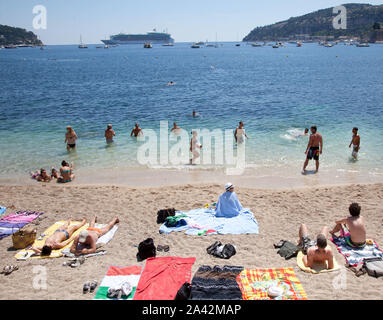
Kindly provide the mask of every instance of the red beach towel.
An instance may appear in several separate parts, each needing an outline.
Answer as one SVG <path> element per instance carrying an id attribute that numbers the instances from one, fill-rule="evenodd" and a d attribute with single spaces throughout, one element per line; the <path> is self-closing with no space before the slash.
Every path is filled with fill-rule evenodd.
<path id="1" fill-rule="evenodd" d="M 177 292 L 186 281 L 190 283 L 191 277 L 191 268 L 197 258 L 161 257 L 157 258 L 148 258 L 143 272 L 141 276 L 135 293 L 134 300 L 174 300 Z"/>

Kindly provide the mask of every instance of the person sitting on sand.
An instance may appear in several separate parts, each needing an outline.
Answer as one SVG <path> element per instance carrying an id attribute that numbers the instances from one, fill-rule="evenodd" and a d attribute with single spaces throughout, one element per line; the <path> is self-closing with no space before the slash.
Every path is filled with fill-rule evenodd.
<path id="1" fill-rule="evenodd" d="M 336 233 L 340 231 L 345 227 L 349 230 L 350 236 L 346 236 L 345 239 L 346 243 L 351 247 L 362 248 L 366 245 L 366 232 L 364 220 L 364 217 L 360 215 L 361 208 L 358 203 L 352 203 L 349 207 L 350 216 L 344 219 L 336 221 L 336 225 L 330 233 L 336 238 Z"/>
<path id="2" fill-rule="evenodd" d="M 308 234 L 308 230 L 305 224 L 301 224 L 299 231 L 299 239 L 298 246 L 301 247 L 304 254 L 303 259 L 304 265 L 307 267 L 313 267 L 314 263 L 323 263 L 327 262 L 328 269 L 334 269 L 333 257 L 333 253 L 330 247 L 327 247 L 327 242 L 328 228 L 324 227 L 321 232 L 317 237 L 316 241 L 311 240 Z"/>
<path id="3" fill-rule="evenodd" d="M 112 229 L 115 224 L 119 223 L 118 217 L 116 216 L 110 221 L 108 225 L 103 228 L 95 228 L 95 224 L 97 221 L 97 216 L 95 216 L 90 223 L 88 228 L 86 230 L 82 230 L 79 235 L 75 238 L 73 243 L 70 249 L 70 252 L 76 255 L 86 254 L 90 254 L 95 252 L 97 248 L 96 247 L 96 243 L 99 238 L 104 235 L 110 230 Z"/>
<path id="4" fill-rule="evenodd" d="M 138 135 L 142 135 L 143 133 L 142 129 L 140 128 L 138 123 L 136 123 L 134 128 L 133 129 L 131 133 L 131 136 L 135 135 L 133 136 L 138 137 Z"/>
<path id="5" fill-rule="evenodd" d="M 70 166 L 64 159 L 61 164 L 63 166 L 60 168 L 60 172 L 61 176 L 57 179 L 57 182 L 61 183 L 65 183 L 70 182 L 75 178 L 75 176 L 72 172 L 72 166 Z"/>
<path id="6" fill-rule="evenodd" d="M 52 168 L 51 173 L 51 178 L 59 179 L 59 175 L 58 171 L 54 168 Z"/>
<path id="7" fill-rule="evenodd" d="M 36 180 L 40 182 L 50 182 L 51 180 L 51 178 L 47 173 L 45 169 L 41 168 L 40 170 L 40 174 L 36 177 Z"/>
<path id="8" fill-rule="evenodd" d="M 75 149 L 76 147 L 76 141 L 78 138 L 77 134 L 75 132 L 71 126 L 67 126 L 67 131 L 65 137 L 65 143 L 67 143 L 67 150 L 70 151 L 70 149 Z"/>
<path id="9" fill-rule="evenodd" d="M 111 144 L 109 143 L 113 143 L 113 137 L 115 136 L 115 132 L 112 128 L 112 125 L 110 124 L 108 124 L 106 129 L 105 132 L 106 143 Z"/>
<path id="10" fill-rule="evenodd" d="M 234 188 L 233 184 L 229 182 L 225 186 L 225 192 L 219 196 L 216 206 L 215 212 L 216 212 L 215 216 L 218 217 L 233 217 L 238 215 L 243 208 L 237 197 L 236 193 L 234 192 Z"/>
<path id="11" fill-rule="evenodd" d="M 31 249 L 42 256 L 49 256 L 53 250 L 57 250 L 63 248 L 70 243 L 73 239 L 73 233 L 80 228 L 85 225 L 86 219 L 84 218 L 81 223 L 76 225 L 70 226 L 71 218 L 69 218 L 67 222 L 62 226 L 58 227 L 52 235 L 46 239 L 45 244 L 41 247 L 32 247 Z"/>

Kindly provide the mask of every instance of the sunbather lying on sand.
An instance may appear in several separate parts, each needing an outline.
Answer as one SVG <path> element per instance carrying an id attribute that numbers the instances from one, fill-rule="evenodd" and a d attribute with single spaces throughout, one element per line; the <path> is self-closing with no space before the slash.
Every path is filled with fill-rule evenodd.
<path id="1" fill-rule="evenodd" d="M 98 239 L 109 231 L 117 223 L 119 223 L 119 220 L 117 216 L 113 218 L 113 220 L 109 222 L 109 224 L 103 228 L 99 229 L 100 228 L 95 228 L 95 223 L 98 221 L 96 215 L 90 223 L 89 226 L 86 230 L 82 230 L 79 235 L 75 238 L 71 248 L 70 252 L 76 255 L 95 253 L 96 249 L 96 243 Z"/>
<path id="2" fill-rule="evenodd" d="M 328 228 L 324 227 L 321 232 L 317 237 L 316 241 L 311 240 L 308 234 L 308 230 L 305 224 L 301 224 L 299 231 L 299 239 L 298 246 L 302 247 L 302 250 L 304 254 L 303 258 L 304 266 L 312 268 L 314 263 L 324 263 L 327 261 L 328 265 L 328 269 L 334 269 L 333 257 L 333 253 L 330 247 L 327 247 L 327 242 Z"/>
<path id="3" fill-rule="evenodd" d="M 364 223 L 364 217 L 360 215 L 361 208 L 358 203 L 352 203 L 349 207 L 350 216 L 342 220 L 336 221 L 336 225 L 330 233 L 336 237 L 336 233 L 340 231 L 343 227 L 344 224 L 350 233 L 350 237 L 345 237 L 346 243 L 352 247 L 364 247 L 366 244 L 366 231 Z"/>
<path id="4" fill-rule="evenodd" d="M 86 219 L 84 218 L 81 224 L 70 226 L 71 218 L 69 218 L 66 224 L 56 230 L 51 236 L 46 239 L 44 246 L 40 247 L 32 247 L 32 250 L 39 254 L 43 256 L 49 256 L 52 250 L 60 249 L 64 247 L 69 244 L 73 240 L 72 236 L 74 232 L 86 224 Z"/>

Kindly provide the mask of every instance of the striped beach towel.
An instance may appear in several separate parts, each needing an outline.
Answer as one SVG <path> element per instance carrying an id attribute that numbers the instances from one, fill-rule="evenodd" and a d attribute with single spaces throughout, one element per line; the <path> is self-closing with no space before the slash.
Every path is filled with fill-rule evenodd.
<path id="1" fill-rule="evenodd" d="M 129 296 L 122 296 L 120 300 L 132 300 L 135 294 L 138 283 L 140 278 L 142 266 L 121 267 L 115 266 L 110 266 L 105 277 L 104 277 L 96 294 L 93 300 L 117 300 L 117 298 L 108 298 L 107 293 L 109 288 L 117 286 L 124 282 L 128 281 L 132 285 L 133 289 Z"/>
<path id="2" fill-rule="evenodd" d="M 275 300 L 307 300 L 306 294 L 300 282 L 294 272 L 293 268 L 280 268 L 276 269 L 244 269 L 237 277 L 237 281 L 242 293 L 243 300 L 272 300 L 268 295 L 268 288 L 276 286 L 283 289 L 283 294 Z"/>
<path id="3" fill-rule="evenodd" d="M 41 215 L 44 213 L 40 212 L 34 212 L 20 211 L 1 218 L 0 221 L 0 239 L 1 239 L 10 235 L 16 232 L 23 227 L 36 219 Z"/>

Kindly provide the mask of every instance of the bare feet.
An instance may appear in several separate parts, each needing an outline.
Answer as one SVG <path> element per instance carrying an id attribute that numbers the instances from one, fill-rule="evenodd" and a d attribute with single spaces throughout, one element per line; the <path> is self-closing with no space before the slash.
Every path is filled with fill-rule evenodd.
<path id="1" fill-rule="evenodd" d="M 116 215 L 115 218 L 115 223 L 119 223 L 119 219 Z"/>

